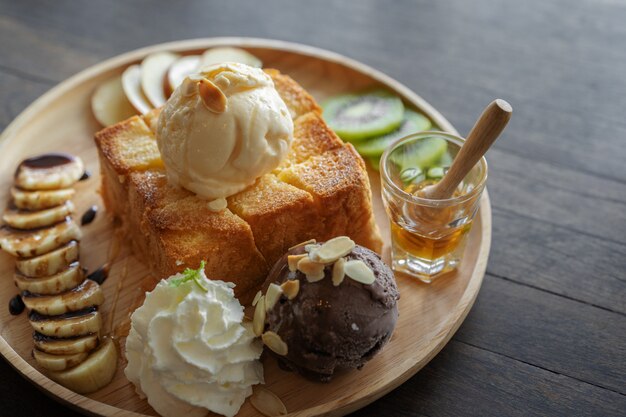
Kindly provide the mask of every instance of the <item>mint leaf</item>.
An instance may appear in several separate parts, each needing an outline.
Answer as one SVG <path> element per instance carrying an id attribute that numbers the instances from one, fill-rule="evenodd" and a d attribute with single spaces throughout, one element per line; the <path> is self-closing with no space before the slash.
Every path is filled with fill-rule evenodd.
<path id="1" fill-rule="evenodd" d="M 203 285 L 202 280 L 201 272 L 204 270 L 206 262 L 202 260 L 200 266 L 196 271 L 190 268 L 186 268 L 182 273 L 183 276 L 178 278 L 172 279 L 169 281 L 169 285 L 173 287 L 178 287 L 183 284 L 187 282 L 194 281 L 198 287 L 205 292 L 208 292 L 208 289 Z"/>

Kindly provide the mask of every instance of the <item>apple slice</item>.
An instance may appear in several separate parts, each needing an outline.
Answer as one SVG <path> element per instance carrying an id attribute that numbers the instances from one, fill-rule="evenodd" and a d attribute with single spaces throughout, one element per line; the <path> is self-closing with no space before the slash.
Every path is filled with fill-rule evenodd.
<path id="1" fill-rule="evenodd" d="M 158 108 L 165 104 L 166 100 L 163 81 L 166 74 L 171 65 L 179 59 L 179 55 L 167 52 L 162 52 L 149 55 L 141 62 L 141 85 L 143 92 L 153 107 Z"/>
<path id="2" fill-rule="evenodd" d="M 103 126 L 109 126 L 131 117 L 137 113 L 126 97 L 122 85 L 121 76 L 117 76 L 103 83 L 97 88 L 92 96 L 91 103 L 92 112 L 97 121 Z"/>
<path id="3" fill-rule="evenodd" d="M 152 106 L 142 91 L 141 82 L 141 69 L 140 65 L 131 65 L 122 73 L 122 86 L 125 94 L 128 100 L 135 109 L 141 114 L 145 114 L 152 110 Z"/>
<path id="4" fill-rule="evenodd" d="M 204 52 L 201 58 L 201 63 L 200 67 L 204 68 L 211 65 L 226 62 L 236 62 L 259 68 L 262 68 L 262 62 L 257 57 L 242 49 L 231 47 L 215 47 Z"/>
<path id="5" fill-rule="evenodd" d="M 201 60 L 200 56 L 194 55 L 182 57 L 170 66 L 166 76 L 165 89 L 168 96 L 182 83 L 186 76 L 192 74 L 198 70 Z"/>

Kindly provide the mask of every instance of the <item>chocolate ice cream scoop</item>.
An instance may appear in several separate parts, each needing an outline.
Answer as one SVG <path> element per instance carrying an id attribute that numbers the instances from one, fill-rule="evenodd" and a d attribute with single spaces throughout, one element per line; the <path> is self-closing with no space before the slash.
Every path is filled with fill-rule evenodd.
<path id="1" fill-rule="evenodd" d="M 337 370 L 359 368 L 379 352 L 392 335 L 398 316 L 397 302 L 399 295 L 393 273 L 374 251 L 354 244 L 348 237 L 339 237 L 322 244 L 303 244 L 292 249 L 277 262 L 270 272 L 264 286 L 264 297 L 260 302 L 266 311 L 262 339 L 276 356 L 282 366 L 300 373 L 306 377 L 322 381 L 329 381 Z"/>

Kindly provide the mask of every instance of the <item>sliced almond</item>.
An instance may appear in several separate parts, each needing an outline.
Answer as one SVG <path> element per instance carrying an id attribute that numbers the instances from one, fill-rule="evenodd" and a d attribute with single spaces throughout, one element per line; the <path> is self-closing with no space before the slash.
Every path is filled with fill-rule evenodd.
<path id="1" fill-rule="evenodd" d="M 254 314 L 253 321 L 253 331 L 256 336 L 261 336 L 264 328 L 266 315 L 265 304 L 265 297 L 261 296 L 257 302 Z"/>
<path id="2" fill-rule="evenodd" d="M 281 400 L 272 392 L 267 389 L 257 385 L 253 390 L 253 394 L 250 398 L 250 402 L 254 408 L 266 417 L 273 417 L 287 414 L 287 409 Z"/>
<path id="3" fill-rule="evenodd" d="M 320 245 L 316 243 L 312 243 L 310 244 L 306 244 L 304 248 L 307 253 L 310 253 L 320 247 Z"/>
<path id="4" fill-rule="evenodd" d="M 288 348 L 286 344 L 277 333 L 270 331 L 266 331 L 268 332 L 263 333 L 261 337 L 264 344 L 270 349 L 277 354 L 283 356 L 287 355 L 288 351 Z"/>
<path id="5" fill-rule="evenodd" d="M 332 282 L 334 286 L 339 286 L 343 281 L 345 274 L 344 269 L 346 261 L 346 259 L 345 258 L 341 258 L 337 260 L 333 266 L 332 275 Z"/>
<path id="6" fill-rule="evenodd" d="M 222 113 L 225 111 L 227 104 L 227 99 L 223 92 L 211 81 L 205 78 L 203 78 L 198 84 L 198 93 L 206 108 L 212 112 L 217 113 Z"/>
<path id="7" fill-rule="evenodd" d="M 311 244 L 315 244 L 316 242 L 316 240 L 315 239 L 311 239 L 297 244 L 289 248 L 288 251 L 290 251 L 296 248 L 300 247 L 304 245 L 305 246 Z"/>
<path id="8" fill-rule="evenodd" d="M 290 300 L 294 299 L 297 295 L 299 293 L 300 285 L 300 281 L 298 280 L 288 280 L 281 284 L 282 290 L 286 297 Z"/>
<path id="9" fill-rule="evenodd" d="M 345 236 L 340 236 L 329 240 L 323 244 L 318 248 L 311 251 L 310 254 L 311 259 L 317 262 L 324 263 L 333 263 L 338 259 L 347 255 L 355 248 L 355 242 L 351 239 Z"/>
<path id="10" fill-rule="evenodd" d="M 252 302 L 252 306 L 256 306 L 257 302 L 258 302 L 262 295 L 262 291 L 259 290 L 256 294 Z"/>
<path id="11" fill-rule="evenodd" d="M 307 281 L 311 282 L 311 283 L 319 281 L 323 279 L 325 275 L 324 270 L 324 264 L 319 263 L 312 261 L 309 257 L 305 257 L 300 260 L 297 265 L 297 269 L 306 275 Z"/>
<path id="12" fill-rule="evenodd" d="M 265 296 L 265 307 L 266 311 L 271 310 L 279 299 L 283 292 L 282 287 L 272 283 L 269 286 Z"/>
<path id="13" fill-rule="evenodd" d="M 309 256 L 305 252 L 305 254 L 293 255 L 288 255 L 288 264 L 289 270 L 294 273 L 297 269 L 298 262 L 302 259 Z"/>
<path id="14" fill-rule="evenodd" d="M 359 282 L 366 285 L 372 285 L 375 281 L 375 277 L 374 273 L 363 261 L 359 260 L 350 260 L 345 263 L 344 267 L 344 271 L 346 275 L 355 281 Z"/>

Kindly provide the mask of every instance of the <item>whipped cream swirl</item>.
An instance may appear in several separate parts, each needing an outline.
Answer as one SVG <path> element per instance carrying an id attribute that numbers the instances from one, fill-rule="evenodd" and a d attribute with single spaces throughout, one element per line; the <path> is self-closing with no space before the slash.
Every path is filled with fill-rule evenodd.
<path id="1" fill-rule="evenodd" d="M 250 323 L 242 323 L 244 314 L 243 308 L 234 296 L 232 283 L 207 280 L 203 270 L 198 270 L 198 281 L 181 282 L 183 274 L 178 274 L 160 282 L 153 291 L 146 294 L 145 303 L 132 314 L 130 332 L 126 342 L 126 355 L 128 362 L 125 373 L 141 396 L 146 396 L 149 403 L 162 416 L 204 416 L 208 410 L 226 416 L 234 416 L 248 396 L 252 394 L 252 385 L 263 383 L 263 369 L 259 359 L 263 346 L 254 336 Z"/>

